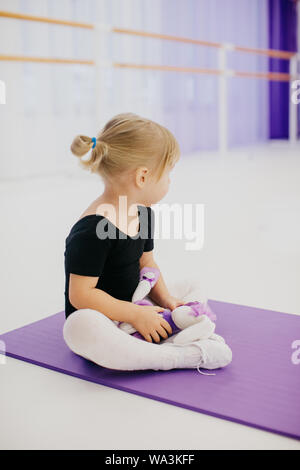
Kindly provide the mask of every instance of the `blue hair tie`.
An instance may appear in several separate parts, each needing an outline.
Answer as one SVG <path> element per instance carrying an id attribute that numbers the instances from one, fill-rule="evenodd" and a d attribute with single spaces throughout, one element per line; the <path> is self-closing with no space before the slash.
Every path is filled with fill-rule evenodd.
<path id="1" fill-rule="evenodd" d="M 93 149 L 97 146 L 96 145 L 97 140 L 96 142 L 96 137 L 94 137 L 91 139 L 93 143 L 92 149 Z"/>

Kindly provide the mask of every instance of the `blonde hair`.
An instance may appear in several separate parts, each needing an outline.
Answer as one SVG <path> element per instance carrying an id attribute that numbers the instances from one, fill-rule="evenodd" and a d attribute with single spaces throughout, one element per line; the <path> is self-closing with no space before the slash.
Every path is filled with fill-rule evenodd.
<path id="1" fill-rule="evenodd" d="M 180 148 L 178 142 L 170 131 L 163 126 L 149 119 L 144 118 L 132 113 L 124 113 L 114 116 L 97 135 L 95 147 L 92 149 L 94 143 L 91 137 L 83 135 L 79 135 L 74 138 L 71 146 L 71 150 L 74 155 L 80 158 L 80 163 L 83 168 L 89 170 L 93 173 L 97 173 L 105 179 L 112 179 L 123 172 L 143 166 L 147 166 L 159 180 L 166 169 L 174 165 L 178 160 L 180 156 Z M 92 150 L 89 160 L 82 160 L 81 157 L 85 155 L 91 148 Z"/>

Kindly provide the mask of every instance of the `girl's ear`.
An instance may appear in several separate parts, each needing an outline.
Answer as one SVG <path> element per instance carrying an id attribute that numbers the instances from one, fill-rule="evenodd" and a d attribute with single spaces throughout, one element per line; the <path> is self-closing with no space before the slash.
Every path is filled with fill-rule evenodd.
<path id="1" fill-rule="evenodd" d="M 147 180 L 149 173 L 149 172 L 148 168 L 144 167 L 141 167 L 136 170 L 135 179 L 135 181 L 138 187 L 141 188 L 143 187 Z"/>

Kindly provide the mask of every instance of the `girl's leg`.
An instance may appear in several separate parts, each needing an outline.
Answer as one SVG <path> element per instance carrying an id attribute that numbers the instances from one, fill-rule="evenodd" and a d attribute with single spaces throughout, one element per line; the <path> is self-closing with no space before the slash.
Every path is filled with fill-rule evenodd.
<path id="1" fill-rule="evenodd" d="M 128 334 L 123 331 L 110 319 L 103 314 L 95 310 L 89 309 L 81 309 L 74 312 L 66 319 L 63 330 L 64 339 L 69 348 L 75 353 L 101 366 L 112 369 L 123 370 L 143 370 L 147 369 L 160 370 L 168 370 L 176 368 L 196 368 L 201 358 L 201 351 L 197 348 L 190 346 L 166 345 L 147 342 Z"/>

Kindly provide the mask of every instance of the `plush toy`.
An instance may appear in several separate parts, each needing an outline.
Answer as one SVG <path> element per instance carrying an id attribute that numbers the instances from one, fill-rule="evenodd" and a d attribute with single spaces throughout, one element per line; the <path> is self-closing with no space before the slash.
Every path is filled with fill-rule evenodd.
<path id="1" fill-rule="evenodd" d="M 172 326 L 172 335 L 178 333 L 173 342 L 177 344 L 184 344 L 190 341 L 209 338 L 222 340 L 222 337 L 214 334 L 216 317 L 208 305 L 206 301 L 190 301 L 183 305 L 176 307 L 174 310 L 166 309 L 159 314 Z M 140 272 L 139 283 L 132 297 L 132 302 L 139 305 L 153 305 L 150 301 L 145 298 L 159 279 L 160 273 L 159 269 L 152 267 L 143 267 Z M 131 324 L 121 321 L 118 325 L 122 330 L 141 339 L 145 339 Z"/>

